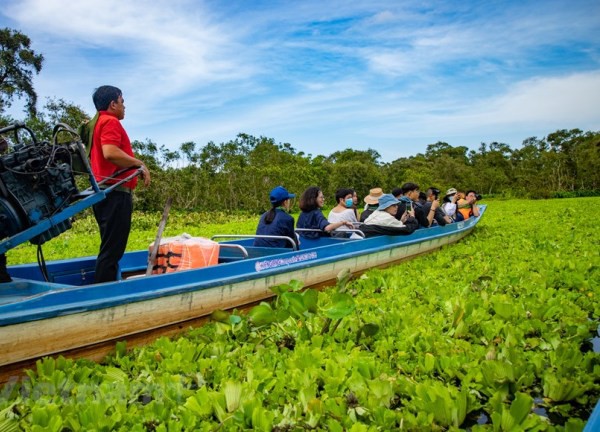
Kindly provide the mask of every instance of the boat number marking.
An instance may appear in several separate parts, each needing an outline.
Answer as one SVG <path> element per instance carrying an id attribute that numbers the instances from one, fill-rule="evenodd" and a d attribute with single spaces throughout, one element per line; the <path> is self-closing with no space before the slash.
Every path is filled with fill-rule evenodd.
<path id="1" fill-rule="evenodd" d="M 259 272 L 263 270 L 269 269 L 282 266 L 285 266 L 296 263 L 316 259 L 318 254 L 315 252 L 307 252 L 290 257 L 286 258 L 280 258 L 256 262 L 255 266 L 255 270 Z"/>

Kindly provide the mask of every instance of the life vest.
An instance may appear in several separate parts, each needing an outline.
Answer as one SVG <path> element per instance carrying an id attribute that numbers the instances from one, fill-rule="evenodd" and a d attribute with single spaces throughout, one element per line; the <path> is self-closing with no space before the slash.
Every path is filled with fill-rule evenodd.
<path id="1" fill-rule="evenodd" d="M 161 240 L 152 273 L 157 274 L 169 273 L 179 271 L 215 265 L 218 263 L 219 251 L 219 244 L 208 239 L 197 237 L 192 237 L 185 235 Z M 152 250 L 154 243 L 150 244 L 150 250 Z"/>
<path id="2" fill-rule="evenodd" d="M 472 216 L 473 216 L 472 206 L 465 200 L 460 200 L 457 204 L 457 212 L 459 212 L 463 216 L 465 220 Z"/>

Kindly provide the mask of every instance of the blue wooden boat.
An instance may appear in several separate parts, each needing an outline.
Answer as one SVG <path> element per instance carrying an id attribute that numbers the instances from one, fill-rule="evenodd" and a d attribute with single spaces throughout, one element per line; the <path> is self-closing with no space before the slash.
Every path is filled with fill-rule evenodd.
<path id="1" fill-rule="evenodd" d="M 596 405 L 589 418 L 583 431 L 584 432 L 591 432 L 600 431 L 600 400 L 599 400 Z"/>
<path id="2" fill-rule="evenodd" d="M 120 263 L 122 278 L 117 282 L 93 284 L 95 257 L 46 262 L 47 282 L 37 264 L 8 266 L 13 282 L 0 284 L 0 368 L 8 368 L 42 356 L 75 351 L 90 357 L 84 350 L 91 349 L 92 356 L 106 354 L 107 349 L 94 354 L 94 347 L 104 344 L 113 347 L 115 341 L 127 339 L 129 343 L 137 337 L 147 340 L 149 332 L 154 335 L 185 329 L 196 319 L 209 316 L 214 310 L 238 308 L 273 297 L 270 287 L 295 279 L 302 281 L 306 287 L 324 285 L 335 280 L 340 271 L 348 270 L 356 274 L 375 267 L 387 266 L 457 241 L 469 234 L 482 217 L 440 227 L 416 230 L 413 234 L 401 236 L 383 236 L 357 240 L 323 237 L 316 239 L 303 239 L 299 248 L 275 248 L 253 247 L 251 237 L 220 242 L 219 265 L 159 275 L 144 276 L 148 260 L 148 251 L 127 252 Z"/>

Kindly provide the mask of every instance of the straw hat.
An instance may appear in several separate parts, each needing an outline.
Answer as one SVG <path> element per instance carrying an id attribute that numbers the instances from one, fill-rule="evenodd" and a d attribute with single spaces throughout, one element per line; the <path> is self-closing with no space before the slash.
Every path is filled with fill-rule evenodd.
<path id="1" fill-rule="evenodd" d="M 380 197 L 383 196 L 383 192 L 381 188 L 372 188 L 374 189 L 370 189 L 370 191 L 369 195 L 364 198 L 364 202 L 370 205 L 374 205 L 378 204 Z"/>
<path id="2" fill-rule="evenodd" d="M 453 188 L 451 188 L 447 190 L 446 195 L 447 196 L 452 195 L 457 193 L 457 189 Z"/>

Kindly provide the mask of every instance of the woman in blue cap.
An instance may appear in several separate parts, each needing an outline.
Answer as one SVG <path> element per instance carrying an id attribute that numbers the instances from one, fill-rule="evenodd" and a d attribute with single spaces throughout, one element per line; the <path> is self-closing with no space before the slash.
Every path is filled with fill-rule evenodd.
<path id="1" fill-rule="evenodd" d="M 296 242 L 293 217 L 287 213 L 290 207 L 290 199 L 296 197 L 281 186 L 278 186 L 270 192 L 270 200 L 272 208 L 261 216 L 256 232 L 257 235 L 285 236 Z M 255 238 L 253 246 L 270 247 L 292 248 L 294 246 L 286 239 Z"/>

